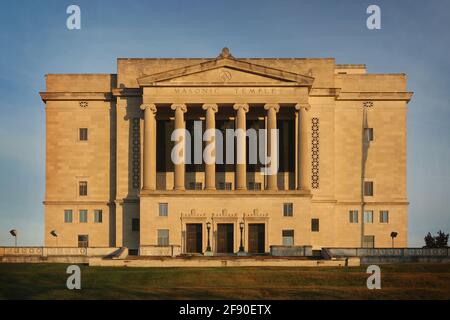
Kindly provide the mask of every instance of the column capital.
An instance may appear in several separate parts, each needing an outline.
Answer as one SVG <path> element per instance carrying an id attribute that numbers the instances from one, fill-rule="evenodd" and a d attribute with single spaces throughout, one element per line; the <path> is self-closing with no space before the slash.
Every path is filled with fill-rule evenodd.
<path id="1" fill-rule="evenodd" d="M 157 112 L 157 108 L 155 104 L 141 104 L 140 107 L 140 109 L 146 111 L 144 110 L 148 109 L 152 112 L 155 113 Z"/>
<path id="2" fill-rule="evenodd" d="M 295 105 L 295 109 L 298 111 L 302 110 L 300 109 L 306 109 L 304 110 L 308 111 L 312 108 L 311 107 L 308 103 L 299 103 Z"/>
<path id="3" fill-rule="evenodd" d="M 243 110 L 246 114 L 249 110 L 249 105 L 247 104 L 238 103 L 233 105 L 233 109 L 236 110 L 243 109 Z"/>
<path id="4" fill-rule="evenodd" d="M 213 111 L 215 113 L 219 112 L 218 111 L 218 106 L 217 104 L 213 104 L 209 103 L 207 104 L 203 104 L 202 107 L 203 110 L 207 110 L 209 109 Z"/>
<path id="5" fill-rule="evenodd" d="M 265 104 L 264 107 L 265 111 L 266 110 L 274 109 L 277 114 L 279 111 L 279 104 Z"/>
<path id="6" fill-rule="evenodd" d="M 172 110 L 180 110 L 184 113 L 188 112 L 187 111 L 187 107 L 186 104 L 182 104 L 178 103 L 179 104 L 172 104 L 171 107 Z"/>

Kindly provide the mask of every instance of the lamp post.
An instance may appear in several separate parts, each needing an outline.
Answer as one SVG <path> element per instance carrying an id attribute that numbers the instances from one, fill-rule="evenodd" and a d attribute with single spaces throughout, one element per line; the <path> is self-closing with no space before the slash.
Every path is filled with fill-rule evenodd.
<path id="1" fill-rule="evenodd" d="M 56 247 L 58 247 L 58 234 L 57 230 L 53 230 L 49 233 L 54 237 L 55 237 L 56 241 Z"/>
<path id="2" fill-rule="evenodd" d="M 207 222 L 206 224 L 207 230 L 207 246 L 206 250 L 204 254 L 206 256 L 212 256 L 213 254 L 211 249 L 210 234 L 211 226 L 211 222 Z"/>
<path id="3" fill-rule="evenodd" d="M 208 237 L 207 242 L 207 246 L 206 250 L 207 252 L 211 252 L 210 237 L 210 233 L 211 223 L 209 222 L 207 222 L 207 233 Z"/>
<path id="4" fill-rule="evenodd" d="M 15 247 L 17 247 L 17 241 L 18 231 L 14 229 L 12 230 L 10 230 L 10 234 L 15 238 Z"/>
<path id="5" fill-rule="evenodd" d="M 396 232 L 391 232 L 391 235 L 390 235 L 392 239 L 392 248 L 394 248 L 394 239 L 397 237 L 398 233 Z"/>
<path id="6" fill-rule="evenodd" d="M 245 226 L 244 222 L 242 222 L 239 224 L 240 228 L 240 245 L 238 255 L 245 255 L 244 247 L 243 242 L 243 231 Z"/>

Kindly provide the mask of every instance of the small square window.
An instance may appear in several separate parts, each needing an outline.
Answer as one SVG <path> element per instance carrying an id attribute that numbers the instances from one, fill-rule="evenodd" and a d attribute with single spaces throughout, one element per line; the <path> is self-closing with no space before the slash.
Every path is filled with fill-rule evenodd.
<path id="1" fill-rule="evenodd" d="M 87 187 L 88 187 L 87 185 L 87 181 L 80 181 L 79 184 L 79 196 L 87 196 L 88 192 Z"/>
<path id="2" fill-rule="evenodd" d="M 64 222 L 67 223 L 72 223 L 73 221 L 73 215 L 72 210 L 64 210 Z"/>
<path id="3" fill-rule="evenodd" d="M 87 223 L 88 221 L 88 211 L 86 210 L 80 210 L 79 213 L 79 222 L 82 223 Z"/>
<path id="4" fill-rule="evenodd" d="M 364 184 L 364 196 L 373 196 L 374 192 L 374 186 L 372 181 L 365 181 Z"/>
<path id="5" fill-rule="evenodd" d="M 158 232 L 157 236 L 158 236 L 157 242 L 158 246 L 169 246 L 169 230 L 167 229 L 159 229 Z"/>
<path id="6" fill-rule="evenodd" d="M 94 223 L 102 223 L 102 210 L 94 210 Z"/>
<path id="7" fill-rule="evenodd" d="M 311 228 L 312 232 L 319 232 L 319 219 L 312 219 L 311 222 Z"/>
<path id="8" fill-rule="evenodd" d="M 363 248 L 374 248 L 375 246 L 375 236 L 371 235 L 366 235 L 364 236 L 363 237 Z"/>
<path id="9" fill-rule="evenodd" d="M 293 215 L 293 203 L 284 203 L 283 206 L 283 216 L 288 217 L 292 217 Z"/>
<path id="10" fill-rule="evenodd" d="M 367 142 L 373 141 L 374 137 L 374 133 L 373 128 L 364 128 L 364 134 L 366 143 Z"/>
<path id="11" fill-rule="evenodd" d="M 89 236 L 87 235 L 78 235 L 78 247 L 82 248 L 86 248 L 89 247 Z"/>
<path id="12" fill-rule="evenodd" d="M 140 230 L 140 219 L 138 218 L 133 218 L 132 221 L 132 231 L 135 232 L 139 232 Z"/>
<path id="13" fill-rule="evenodd" d="M 159 203 L 159 216 L 162 216 L 167 217 L 168 215 L 168 203 Z"/>
<path id="14" fill-rule="evenodd" d="M 294 230 L 284 230 L 282 231 L 283 245 L 286 246 L 293 246 L 294 244 Z"/>
<path id="15" fill-rule="evenodd" d="M 373 211 L 364 211 L 364 223 L 368 223 L 369 224 L 373 223 Z"/>
<path id="16" fill-rule="evenodd" d="M 358 210 L 350 210 L 349 213 L 349 222 L 352 223 L 358 223 L 359 221 L 358 222 L 359 218 L 359 215 Z"/>
<path id="17" fill-rule="evenodd" d="M 380 212 L 380 223 L 389 223 L 389 211 L 383 210 L 381 211 Z"/>
<path id="18" fill-rule="evenodd" d="M 82 141 L 87 141 L 88 139 L 88 128 L 79 128 L 79 140 Z"/>

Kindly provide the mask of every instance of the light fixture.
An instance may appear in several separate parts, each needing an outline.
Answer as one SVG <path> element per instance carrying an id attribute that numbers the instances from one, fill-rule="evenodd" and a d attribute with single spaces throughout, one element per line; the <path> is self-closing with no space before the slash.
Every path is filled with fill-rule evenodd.
<path id="1" fill-rule="evenodd" d="M 17 241 L 18 231 L 14 229 L 12 229 L 11 231 L 10 229 L 10 233 L 15 239 L 15 247 L 17 247 Z"/>
<path id="2" fill-rule="evenodd" d="M 394 240 L 398 235 L 398 233 L 394 231 L 390 233 L 392 234 L 390 235 L 392 239 L 392 248 L 394 248 Z"/>

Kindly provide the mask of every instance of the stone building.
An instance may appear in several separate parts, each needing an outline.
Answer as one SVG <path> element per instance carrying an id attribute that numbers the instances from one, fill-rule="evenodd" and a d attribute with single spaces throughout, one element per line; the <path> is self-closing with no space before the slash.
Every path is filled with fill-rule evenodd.
<path id="1" fill-rule="evenodd" d="M 240 250 L 249 253 L 267 253 L 272 245 L 312 246 L 315 251 L 325 247 L 392 247 L 391 232 L 397 232 L 395 247 L 405 247 L 407 243 L 408 203 L 406 185 L 406 156 L 407 104 L 411 98 L 405 74 L 367 74 L 365 64 L 337 64 L 333 58 L 234 58 L 226 47 L 217 58 L 117 59 L 117 74 L 50 74 L 46 76 L 46 90 L 41 96 L 46 105 L 46 155 L 45 246 L 127 247 L 143 255 L 159 255 L 185 253 L 235 253 Z M 278 145 L 278 169 L 277 175 L 262 175 L 260 164 L 174 164 L 171 160 L 171 134 L 177 127 L 193 131 L 194 121 L 202 121 L 204 129 L 278 129 L 278 140 L 268 136 L 265 143 Z M 236 145 L 245 150 L 247 138 L 235 136 Z"/>

